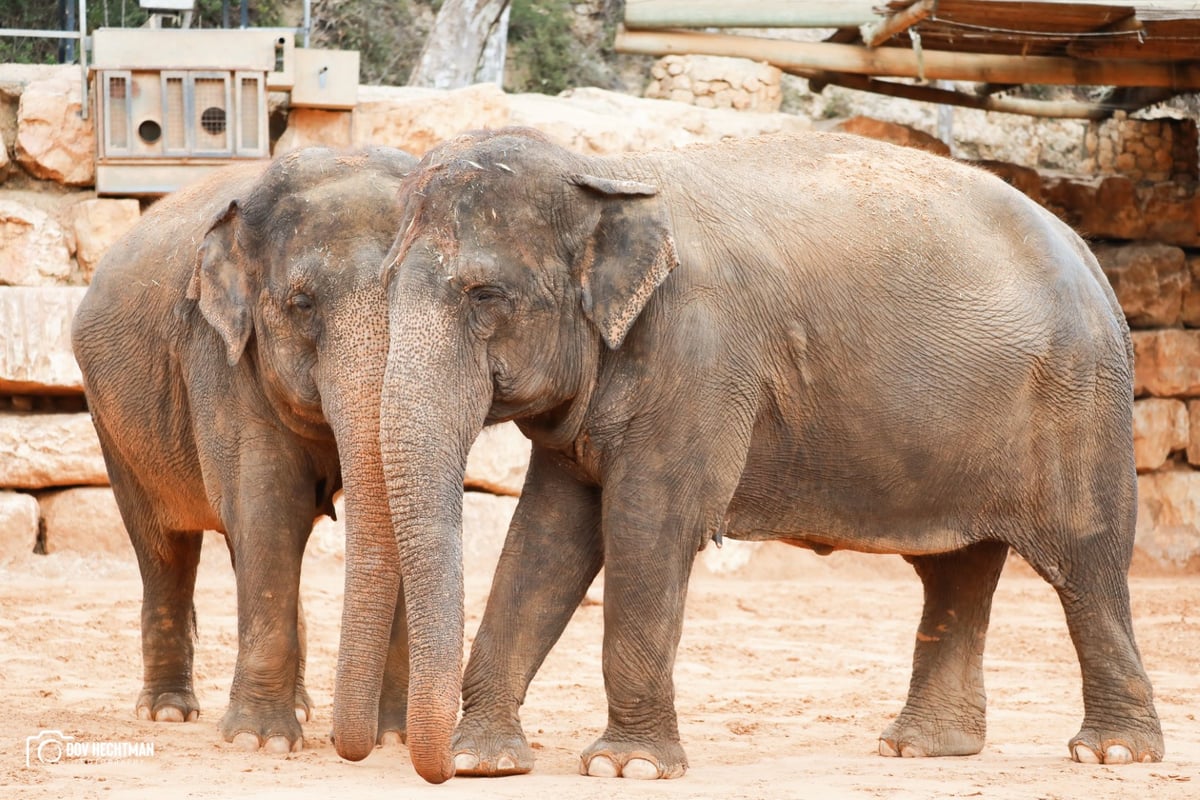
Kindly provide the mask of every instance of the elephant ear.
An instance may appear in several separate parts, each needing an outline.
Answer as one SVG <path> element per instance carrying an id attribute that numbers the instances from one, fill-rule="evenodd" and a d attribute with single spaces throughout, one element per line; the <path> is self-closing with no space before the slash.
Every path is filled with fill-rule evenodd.
<path id="1" fill-rule="evenodd" d="M 607 179 L 589 175 L 572 176 L 572 183 L 601 195 L 604 199 L 598 223 L 587 241 L 577 264 L 583 290 L 583 311 L 598 329 L 609 349 L 618 349 L 652 294 L 678 264 L 674 240 L 664 205 L 657 195 L 657 187 L 635 181 Z"/>
<path id="2" fill-rule="evenodd" d="M 237 201 L 233 201 L 223 213 L 215 219 L 203 240 L 187 293 L 189 299 L 198 300 L 201 313 L 211 326 L 218 332 L 225 343 L 228 362 L 231 367 L 239 361 L 252 329 L 250 308 L 252 300 L 250 282 L 238 259 L 236 235 L 239 212 Z"/>

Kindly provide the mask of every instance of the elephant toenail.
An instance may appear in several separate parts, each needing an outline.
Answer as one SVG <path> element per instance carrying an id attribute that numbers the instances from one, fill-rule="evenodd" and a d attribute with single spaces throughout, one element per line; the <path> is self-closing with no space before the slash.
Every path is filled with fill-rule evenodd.
<path id="1" fill-rule="evenodd" d="M 596 756 L 591 759 L 587 766 L 586 774 L 590 776 L 612 778 L 620 776 L 620 771 L 615 764 L 608 756 Z"/>
<path id="2" fill-rule="evenodd" d="M 1086 745 L 1078 742 L 1073 748 L 1073 756 L 1076 761 L 1080 763 L 1093 764 L 1099 764 L 1100 760 L 1096 752 Z"/>
<path id="3" fill-rule="evenodd" d="M 885 739 L 880 739 L 879 742 L 878 751 L 880 756 L 889 757 L 898 757 L 900 754 L 894 746 Z"/>
<path id="4" fill-rule="evenodd" d="M 298 706 L 295 709 L 295 714 L 298 722 L 303 723 L 309 722 L 311 719 L 308 709 Z"/>
<path id="5" fill-rule="evenodd" d="M 457 753 L 454 758 L 454 765 L 456 772 L 475 771 L 479 766 L 479 761 L 478 757 L 470 753 Z"/>
<path id="6" fill-rule="evenodd" d="M 1133 759 L 1132 754 L 1126 746 L 1122 745 L 1111 745 L 1105 750 L 1105 764 L 1125 764 L 1132 763 Z"/>
<path id="7" fill-rule="evenodd" d="M 631 758 L 626 764 L 622 771 L 623 777 L 632 779 L 643 780 L 653 780 L 659 778 L 660 772 L 656 764 L 649 760 L 642 758 Z"/>
<path id="8" fill-rule="evenodd" d="M 264 746 L 264 751 L 275 754 L 285 754 L 291 752 L 295 749 L 294 743 L 289 741 L 285 736 L 278 735 L 268 738 Z"/>
<path id="9" fill-rule="evenodd" d="M 155 716 L 156 721 L 161 722 L 180 723 L 184 721 L 183 713 L 180 709 L 170 706 L 159 709 Z"/>
<path id="10" fill-rule="evenodd" d="M 497 762 L 497 770 L 511 770 L 515 768 L 515 764 L 511 757 L 504 755 L 499 758 Z"/>
<path id="11" fill-rule="evenodd" d="M 137 708 L 137 716 L 139 720 L 146 721 L 153 721 L 153 715 L 151 709 L 146 706 L 141 706 Z"/>
<path id="12" fill-rule="evenodd" d="M 900 753 L 901 757 L 906 758 L 921 758 L 926 757 L 926 752 L 920 746 L 912 744 L 909 744 L 901 746 Z"/>
<path id="13" fill-rule="evenodd" d="M 398 746 L 404 744 L 404 739 L 401 733 L 397 731 L 391 730 L 383 733 L 380 737 L 380 744 L 384 746 Z M 458 763 L 456 758 L 456 768 Z"/>
<path id="14" fill-rule="evenodd" d="M 261 742 L 257 734 L 248 731 L 244 731 L 235 735 L 231 742 L 239 749 L 249 752 L 257 751 L 261 747 Z"/>

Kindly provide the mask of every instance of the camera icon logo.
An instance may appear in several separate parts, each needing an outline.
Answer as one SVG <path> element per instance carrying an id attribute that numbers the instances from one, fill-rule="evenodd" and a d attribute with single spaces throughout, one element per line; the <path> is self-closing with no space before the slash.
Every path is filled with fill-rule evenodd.
<path id="1" fill-rule="evenodd" d="M 66 752 L 66 743 L 75 741 L 75 737 L 67 735 L 57 730 L 42 730 L 36 735 L 26 737 L 26 766 L 31 767 L 34 760 L 43 764 L 51 764 L 58 763 Z"/>

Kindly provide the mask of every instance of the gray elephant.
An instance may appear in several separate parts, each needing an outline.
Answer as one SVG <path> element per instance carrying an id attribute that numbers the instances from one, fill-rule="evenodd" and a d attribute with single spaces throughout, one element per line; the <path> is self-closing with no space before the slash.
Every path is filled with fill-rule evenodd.
<path id="1" fill-rule="evenodd" d="M 139 718 L 160 721 L 194 720 L 200 715 L 192 678 L 195 580 L 204 529 L 224 531 L 236 574 L 239 642 L 229 706 L 219 726 L 224 738 L 242 747 L 286 752 L 303 746 L 301 722 L 311 717 L 312 704 L 304 686 L 305 630 L 298 591 L 302 555 L 315 517 L 332 511 L 332 497 L 345 484 L 347 531 L 375 527 L 391 536 L 378 449 L 378 397 L 387 345 L 385 300 L 377 270 L 398 225 L 400 183 L 416 159 L 386 147 L 346 153 L 314 147 L 283 156 L 271 163 L 230 167 L 157 203 L 102 261 L 73 321 L 73 344 L 116 499 L 137 556 L 143 581 L 142 630 L 144 685 L 135 707 Z M 389 638 L 388 679 L 371 721 L 383 738 L 403 738 L 408 658 L 402 601 L 387 619 L 366 621 L 350 600 L 345 607 L 347 629 Z M 395 556 L 371 569 L 394 568 Z"/>
<path id="2" fill-rule="evenodd" d="M 529 131 L 511 130 L 456 139 L 429 153 L 409 178 L 405 217 L 386 263 L 390 343 L 381 414 L 381 449 L 410 622 L 411 665 L 407 739 L 416 770 L 427 779 L 527 772 L 533 761 L 518 715 L 529 683 L 602 565 L 605 571 L 603 672 L 608 702 L 608 729 L 582 754 L 581 771 L 594 776 L 679 777 L 688 766 L 677 729 L 672 673 L 694 555 L 712 539 L 782 540 L 823 553 L 838 549 L 900 554 L 912 563 L 926 591 L 907 703 L 878 741 L 883 755 L 934 756 L 976 753 L 986 737 L 982 654 L 992 595 L 1011 546 L 1058 591 L 1081 665 L 1085 719 L 1068 748 L 1078 762 L 1158 761 L 1164 753 L 1161 730 L 1133 634 L 1127 582 L 1136 514 L 1130 335 L 1113 293 L 1084 242 L 1059 220 L 991 174 L 949 160 L 852 136 L 813 134 L 732 142 L 669 153 L 586 159 Z M 510 418 L 532 441 L 531 463 L 462 683 L 462 717 L 455 731 L 462 652 L 461 491 L 465 453 L 482 426 Z M 343 635 L 344 680 L 377 687 L 387 642 Z M 376 592 L 377 615 L 391 615 L 375 574 L 350 569 L 346 594 Z M 374 698 L 363 690 L 357 707 L 335 708 L 335 728 L 366 717 Z M 396 552 L 388 539 L 347 543 L 384 558 Z"/>

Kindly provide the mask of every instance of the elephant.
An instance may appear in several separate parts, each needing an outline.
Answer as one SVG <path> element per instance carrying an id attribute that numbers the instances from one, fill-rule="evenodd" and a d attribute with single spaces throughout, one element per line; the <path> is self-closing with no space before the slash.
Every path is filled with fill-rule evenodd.
<path id="1" fill-rule="evenodd" d="M 534 760 L 518 716 L 529 683 L 602 565 L 604 570 L 602 670 L 608 705 L 607 729 L 581 755 L 582 774 L 667 779 L 687 771 L 675 710 L 673 672 L 692 563 L 711 539 L 778 540 L 824 553 L 841 549 L 904 556 L 925 588 L 906 704 L 877 741 L 884 756 L 946 756 L 979 753 L 986 737 L 982 655 L 992 596 L 1011 547 L 1057 590 L 1081 667 L 1084 719 L 1068 750 L 1076 762 L 1160 761 L 1163 738 L 1132 627 L 1127 574 L 1134 542 L 1136 481 L 1132 441 L 1132 349 L 1123 312 L 1088 246 L 1067 225 L 991 173 L 952 160 L 851 135 L 815 133 L 731 141 L 673 151 L 601 157 L 572 153 L 531 130 L 509 129 L 459 136 L 428 153 L 406 180 L 404 220 L 382 268 L 388 296 L 390 342 L 381 401 L 381 451 L 395 541 L 358 539 L 346 546 L 400 559 L 411 649 L 407 741 L 416 772 L 433 783 L 460 774 L 492 776 L 528 772 Z M 464 674 L 462 666 L 461 484 L 467 448 L 483 426 L 513 419 L 532 443 L 530 465 Z M 343 637 L 340 641 L 361 708 L 342 708 L 348 719 L 366 719 L 386 656 L 386 640 Z M 346 594 L 373 591 L 374 575 L 348 568 Z M 376 592 L 376 615 L 387 618 L 387 592 Z"/>
<path id="2" fill-rule="evenodd" d="M 304 684 L 305 636 L 299 586 L 302 555 L 315 518 L 333 512 L 332 499 L 344 484 L 348 533 L 376 525 L 391 535 L 378 447 L 378 399 L 387 347 L 385 297 L 377 272 L 399 222 L 401 180 L 417 160 L 402 151 L 382 147 L 353 151 L 307 148 L 264 162 L 229 166 L 160 201 L 102 259 L 73 321 L 72 342 L 113 490 L 144 581 L 141 618 L 144 684 L 135 706 L 141 720 L 183 722 L 200 716 L 191 673 L 196 625 L 193 595 L 204 530 L 224 533 L 237 584 L 238 650 L 228 709 L 219 724 L 223 738 L 244 749 L 286 752 L 303 748 L 302 722 L 311 718 L 313 706 Z M 404 737 L 408 660 L 403 602 L 379 625 L 389 642 L 387 681 L 372 719 L 385 742 Z M 344 608 L 348 630 L 363 623 L 351 599 Z M 395 556 L 374 569 L 394 567 Z"/>

